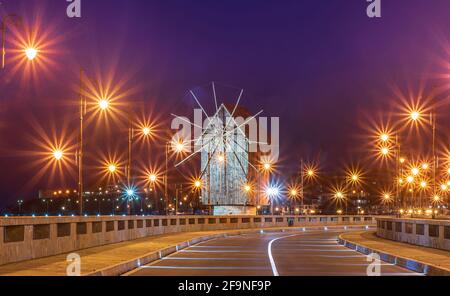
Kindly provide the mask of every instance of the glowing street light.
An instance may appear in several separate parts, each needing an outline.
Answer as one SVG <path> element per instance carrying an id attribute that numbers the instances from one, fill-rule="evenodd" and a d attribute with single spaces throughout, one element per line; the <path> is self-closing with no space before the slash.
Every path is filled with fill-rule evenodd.
<path id="1" fill-rule="evenodd" d="M 424 163 L 423 162 L 422 167 L 423 170 L 427 170 L 429 168 L 429 164 L 428 163 Z"/>
<path id="2" fill-rule="evenodd" d="M 108 167 L 108 171 L 111 173 L 115 173 L 117 169 L 117 166 L 114 164 L 109 164 Z"/>
<path id="3" fill-rule="evenodd" d="M 390 149 L 387 147 L 381 147 L 380 152 L 382 156 L 388 156 L 390 152 Z"/>
<path id="4" fill-rule="evenodd" d="M 184 141 L 180 139 L 181 140 L 179 140 L 175 142 L 173 142 L 172 146 L 174 151 L 177 153 L 181 153 L 185 151 L 186 149 L 186 145 Z"/>
<path id="5" fill-rule="evenodd" d="M 149 127 L 146 127 L 142 128 L 142 134 L 145 136 L 149 136 L 151 133 L 151 128 Z"/>
<path id="6" fill-rule="evenodd" d="M 423 189 L 427 188 L 428 185 L 426 181 L 421 181 L 420 185 L 422 189 L 423 187 Z"/>
<path id="7" fill-rule="evenodd" d="M 156 174 L 152 174 L 154 173 L 150 174 L 149 174 L 148 178 L 150 182 L 154 183 L 155 181 L 156 183 L 157 178 Z"/>
<path id="8" fill-rule="evenodd" d="M 408 176 L 406 180 L 407 180 L 407 182 L 411 184 L 412 183 L 414 182 L 414 177 L 412 176 Z"/>
<path id="9" fill-rule="evenodd" d="M 405 163 L 406 159 L 403 157 L 402 156 L 399 160 L 399 161 L 401 164 Z"/>
<path id="10" fill-rule="evenodd" d="M 28 60 L 32 61 L 33 60 L 37 57 L 38 53 L 38 50 L 36 48 L 30 47 L 24 50 L 26 56 Z"/>
<path id="11" fill-rule="evenodd" d="M 441 190 L 443 191 L 447 191 L 448 187 L 447 184 L 441 184 Z"/>
<path id="12" fill-rule="evenodd" d="M 57 149 L 53 151 L 53 156 L 57 161 L 58 159 L 58 161 L 62 159 L 64 154 L 62 150 L 58 149 Z"/>
<path id="13" fill-rule="evenodd" d="M 251 185 L 247 184 L 243 186 L 245 187 L 244 188 L 245 192 L 249 193 L 252 189 Z"/>
<path id="14" fill-rule="evenodd" d="M 420 172 L 419 168 L 414 167 L 414 168 L 411 169 L 411 171 L 413 175 L 413 176 L 417 176 Z"/>
<path id="15" fill-rule="evenodd" d="M 336 192 L 335 197 L 340 199 L 344 198 L 344 194 L 341 192 Z"/>
<path id="16" fill-rule="evenodd" d="M 386 133 L 382 133 L 380 136 L 380 140 L 383 142 L 387 142 L 389 140 L 390 136 Z"/>
<path id="17" fill-rule="evenodd" d="M 297 197 L 298 196 L 298 192 L 297 189 L 291 189 L 290 192 L 290 196 L 293 197 Z"/>
<path id="18" fill-rule="evenodd" d="M 416 111 L 412 111 L 410 114 L 410 116 L 411 120 L 415 121 L 419 120 L 421 115 L 420 112 Z"/>
<path id="19" fill-rule="evenodd" d="M 104 111 L 108 109 L 109 108 L 109 104 L 110 104 L 108 100 L 106 99 L 101 99 L 98 101 L 98 105 L 100 109 Z"/>
<path id="20" fill-rule="evenodd" d="M 200 188 L 202 184 L 200 180 L 196 180 L 194 183 L 194 185 L 196 188 Z"/>

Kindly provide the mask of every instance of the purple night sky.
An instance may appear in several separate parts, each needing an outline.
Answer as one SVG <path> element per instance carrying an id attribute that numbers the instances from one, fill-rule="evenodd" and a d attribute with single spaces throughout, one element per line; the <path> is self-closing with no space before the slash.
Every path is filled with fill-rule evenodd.
<path id="1" fill-rule="evenodd" d="M 36 67 L 34 75 L 25 78 L 10 60 L 5 70 L 0 72 L 0 205 L 4 206 L 18 199 L 35 197 L 37 189 L 54 185 L 49 180 L 49 172 L 33 180 L 39 170 L 29 152 L 40 150 L 35 141 L 40 125 L 50 136 L 53 129 L 59 135 L 63 129 L 76 144 L 77 122 L 77 89 L 80 65 L 91 78 L 101 73 L 114 78 L 113 84 L 124 81 L 123 88 L 133 90 L 124 101 L 135 101 L 136 112 L 150 114 L 166 128 L 172 112 L 189 117 L 196 103 L 185 95 L 187 90 L 208 84 L 212 81 L 246 89 L 241 104 L 255 113 L 264 108 L 263 116 L 280 116 L 281 165 L 286 176 L 295 171 L 301 158 L 312 159 L 320 157 L 323 167 L 329 170 L 339 169 L 349 161 L 364 157 L 365 129 L 378 113 L 394 111 L 400 100 L 395 92 L 396 87 L 407 95 L 410 88 L 415 95 L 422 87 L 448 89 L 444 77 L 449 70 L 450 4 L 449 0 L 382 0 L 382 18 L 373 20 L 366 16 L 366 0 L 312 0 L 272 1 L 230 0 L 226 1 L 184 0 L 82 0 L 82 19 L 69 19 L 65 14 L 68 3 L 64 0 L 0 0 L 0 17 L 11 12 L 20 15 L 29 23 L 36 19 L 41 32 L 48 33 L 48 63 Z M 110 123 L 111 131 L 105 132 L 101 124 L 88 126 L 88 169 L 94 169 L 94 160 L 101 151 L 119 151 L 127 144 L 125 124 Z M 440 131 L 449 126 L 447 93 L 443 91 L 440 97 Z M 66 174 L 63 184 L 76 187 L 76 177 Z M 146 162 L 161 162 L 162 157 L 154 157 Z M 152 152 L 159 150 L 154 143 Z"/>

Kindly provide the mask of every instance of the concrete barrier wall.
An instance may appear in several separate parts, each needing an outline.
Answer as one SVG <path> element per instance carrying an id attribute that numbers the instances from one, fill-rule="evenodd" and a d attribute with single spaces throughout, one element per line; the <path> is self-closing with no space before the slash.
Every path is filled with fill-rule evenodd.
<path id="1" fill-rule="evenodd" d="M 380 237 L 396 241 L 433 248 L 450 251 L 450 220 L 419 219 L 411 218 L 392 218 L 381 217 L 377 218 L 377 235 Z"/>
<path id="2" fill-rule="evenodd" d="M 282 227 L 291 226 L 295 227 L 321 225 L 370 225 L 375 223 L 375 218 L 371 216 L 102 216 L 100 217 L 22 217 L 0 218 L 0 265 L 15 262 L 76 251 L 77 250 L 141 238 L 149 236 L 169 233 L 260 228 Z"/>

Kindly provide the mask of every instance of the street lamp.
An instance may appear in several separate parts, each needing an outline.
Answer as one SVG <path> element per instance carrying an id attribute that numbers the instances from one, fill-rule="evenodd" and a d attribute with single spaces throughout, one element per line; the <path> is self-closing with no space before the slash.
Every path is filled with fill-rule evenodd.
<path id="1" fill-rule="evenodd" d="M 294 198 L 296 198 L 298 194 L 298 191 L 295 189 L 291 189 L 290 192 L 290 196 Z"/>
<path id="2" fill-rule="evenodd" d="M 5 69 L 5 61 L 6 51 L 5 47 L 6 41 L 6 33 L 8 24 L 12 24 L 16 26 L 20 26 L 22 23 L 22 19 L 18 16 L 14 14 L 5 15 L 1 21 L 1 69 Z"/>
<path id="3" fill-rule="evenodd" d="M 150 173 L 152 174 L 149 174 L 148 178 L 151 183 L 155 183 L 157 179 L 157 178 L 156 174 Z"/>
<path id="4" fill-rule="evenodd" d="M 274 186 L 271 186 L 267 188 L 266 191 L 267 196 L 270 198 L 271 202 L 271 213 L 273 216 L 274 210 L 274 200 L 279 194 L 280 193 L 278 188 Z"/>
<path id="5" fill-rule="evenodd" d="M 381 155 L 385 157 L 389 155 L 390 151 L 391 150 L 387 147 L 381 147 L 380 151 Z"/>
<path id="6" fill-rule="evenodd" d="M 177 140 L 173 139 L 171 141 L 167 141 L 165 145 L 165 168 L 163 181 L 164 185 L 164 194 L 165 204 L 167 207 L 168 201 L 168 167 L 169 151 L 171 150 L 177 154 L 182 154 L 188 151 L 188 143 L 181 138 Z"/>
<path id="7" fill-rule="evenodd" d="M 334 197 L 337 201 L 339 203 L 343 201 L 345 202 L 345 208 L 346 206 L 345 213 L 346 214 L 348 214 L 348 206 L 346 197 L 344 192 L 338 189 L 334 193 Z"/>
<path id="8" fill-rule="evenodd" d="M 269 172 L 271 171 L 272 167 L 271 163 L 269 162 L 265 162 L 264 164 L 263 162 L 263 167 L 264 171 Z"/>
<path id="9" fill-rule="evenodd" d="M 52 154 L 53 154 L 54 159 L 58 161 L 62 159 L 64 155 L 63 151 L 59 149 L 55 149 Z"/>
<path id="10" fill-rule="evenodd" d="M 100 110 L 104 111 L 108 109 L 110 104 L 108 99 L 103 98 L 98 101 L 98 105 L 100 109 Z"/>
<path id="11" fill-rule="evenodd" d="M 312 165 L 308 166 L 305 166 L 303 159 L 301 159 L 300 168 L 300 178 L 301 186 L 300 190 L 301 190 L 300 194 L 301 202 L 301 208 L 303 211 L 304 205 L 304 193 L 305 181 L 305 177 L 311 179 L 313 179 L 314 178 L 316 174 L 316 170 Z"/>
<path id="12" fill-rule="evenodd" d="M 421 115 L 422 114 L 418 111 L 411 111 L 410 116 L 411 120 L 414 121 L 418 121 L 420 119 Z"/>
<path id="13" fill-rule="evenodd" d="M 407 176 L 407 178 L 406 179 L 409 184 L 412 184 L 414 181 L 414 177 L 412 176 Z"/>
<path id="14" fill-rule="evenodd" d="M 426 181 L 421 181 L 420 185 L 422 189 L 428 188 L 427 187 L 428 185 Z"/>
<path id="15" fill-rule="evenodd" d="M 83 205 L 84 183 L 83 168 L 84 146 L 84 118 L 86 115 L 86 100 L 84 94 L 84 86 L 85 74 L 83 68 L 80 67 L 79 96 L 79 117 L 80 121 L 79 130 L 79 138 L 77 159 L 78 161 L 78 190 L 79 208 L 80 216 L 84 215 L 83 214 Z M 97 104 L 100 111 L 106 112 L 110 106 L 110 101 L 106 98 L 99 98 Z M 108 170 L 112 173 L 116 172 L 114 167 L 114 172 L 111 172 L 112 167 L 108 167 Z"/>
<path id="16" fill-rule="evenodd" d="M 297 203 L 297 199 L 299 195 L 299 191 L 297 187 L 295 186 L 288 189 L 288 194 L 290 198 L 290 202 L 289 200 L 290 206 L 290 210 L 292 210 L 292 201 L 294 201 L 294 205 L 296 208 Z"/>
<path id="17" fill-rule="evenodd" d="M 115 164 L 110 164 L 108 167 L 108 171 L 111 173 L 115 173 L 117 168 Z"/>
<path id="18" fill-rule="evenodd" d="M 149 136 L 151 133 L 151 128 L 149 127 L 143 127 L 142 130 L 142 134 L 145 136 Z"/>
<path id="19" fill-rule="evenodd" d="M 388 141 L 390 138 L 389 134 L 386 133 L 382 133 L 380 136 L 380 140 L 383 142 L 388 142 Z"/>
<path id="20" fill-rule="evenodd" d="M 36 48 L 30 47 L 24 50 L 26 56 L 29 61 L 33 61 L 37 56 L 38 54 L 38 50 Z"/>

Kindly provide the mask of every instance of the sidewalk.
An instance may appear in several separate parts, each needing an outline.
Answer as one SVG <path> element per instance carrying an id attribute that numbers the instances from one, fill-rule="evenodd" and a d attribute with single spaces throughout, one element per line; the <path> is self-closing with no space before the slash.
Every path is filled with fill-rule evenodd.
<path id="1" fill-rule="evenodd" d="M 436 249 L 417 246 L 385 239 L 377 237 L 375 231 L 360 231 L 356 232 L 346 233 L 340 235 L 340 238 L 352 244 L 366 248 L 382 253 L 386 254 L 394 260 L 392 261 L 400 261 L 406 259 L 414 262 L 443 270 L 443 272 L 450 276 L 450 252 Z"/>
<path id="2" fill-rule="evenodd" d="M 148 237 L 135 240 L 80 250 L 73 252 L 81 255 L 81 274 L 85 275 L 89 273 L 127 261 L 134 259 L 149 253 L 153 252 L 200 237 L 223 233 L 239 233 L 243 230 L 222 230 L 220 231 L 207 231 L 195 232 L 177 233 L 153 236 Z M 65 276 L 68 263 L 66 259 L 67 254 L 63 254 L 53 256 L 15 263 L 0 266 L 0 276 Z"/>

